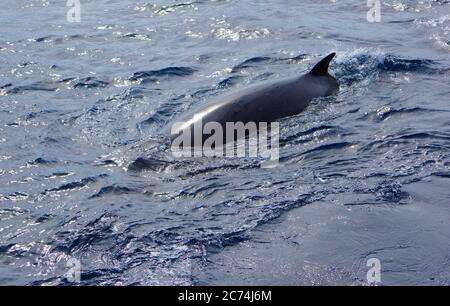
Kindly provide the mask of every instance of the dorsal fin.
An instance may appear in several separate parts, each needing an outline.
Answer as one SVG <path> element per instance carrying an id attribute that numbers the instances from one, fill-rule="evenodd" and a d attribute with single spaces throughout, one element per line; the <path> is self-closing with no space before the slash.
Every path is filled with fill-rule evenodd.
<path id="1" fill-rule="evenodd" d="M 330 61 L 333 59 L 336 54 L 335 51 L 324 58 L 318 63 L 313 67 L 309 73 L 316 76 L 328 75 L 328 69 Z"/>

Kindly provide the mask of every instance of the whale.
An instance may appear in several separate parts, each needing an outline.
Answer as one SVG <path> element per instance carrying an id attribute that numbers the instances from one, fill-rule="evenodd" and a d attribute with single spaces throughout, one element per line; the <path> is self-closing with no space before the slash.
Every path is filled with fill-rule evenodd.
<path id="1" fill-rule="evenodd" d="M 324 97 L 336 94 L 339 89 L 338 81 L 328 72 L 330 63 L 336 54 L 333 52 L 322 59 L 308 72 L 302 75 L 270 81 L 263 82 L 218 98 L 180 117 L 170 128 L 170 138 L 172 142 L 185 132 L 190 140 L 190 147 L 201 146 L 212 133 L 211 124 L 213 123 L 225 130 L 228 123 L 242 123 L 246 125 L 250 123 L 255 123 L 253 130 L 249 127 L 245 137 L 258 130 L 259 123 L 271 123 L 283 118 L 299 114 L 304 111 L 312 100 L 319 97 Z M 223 136 L 223 143 L 235 140 L 237 136 L 233 134 L 232 137 Z"/>

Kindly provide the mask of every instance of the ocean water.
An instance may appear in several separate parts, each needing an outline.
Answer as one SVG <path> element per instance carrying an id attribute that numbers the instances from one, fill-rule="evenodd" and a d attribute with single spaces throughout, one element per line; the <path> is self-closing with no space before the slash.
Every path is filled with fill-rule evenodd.
<path id="1" fill-rule="evenodd" d="M 450 6 L 448 1 L 381 0 L 381 22 L 367 22 L 367 0 L 185 1 L 81 0 L 80 22 L 68 22 L 66 1 L 38 0 L 2 0 L 0 36 L 0 285 L 73 285 L 72 267 L 79 266 L 81 285 L 199 285 L 237 284 L 260 285 L 334 284 L 367 285 L 368 258 L 381 261 L 381 284 L 450 284 L 450 94 Z M 341 86 L 338 96 L 313 101 L 304 113 L 280 121 L 280 165 L 272 169 L 262 169 L 257 158 L 210 158 L 174 159 L 160 131 L 184 112 L 215 97 L 262 81 L 299 75 L 333 50 L 338 53 L 330 68 Z"/>

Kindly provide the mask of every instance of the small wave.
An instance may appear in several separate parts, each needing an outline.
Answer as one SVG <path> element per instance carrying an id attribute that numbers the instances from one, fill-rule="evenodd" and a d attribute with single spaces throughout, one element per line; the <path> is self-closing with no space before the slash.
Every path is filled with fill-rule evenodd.
<path id="1" fill-rule="evenodd" d="M 258 56 L 260 57 L 255 57 L 248 59 L 241 63 L 233 67 L 231 72 L 233 73 L 238 72 L 244 69 L 248 68 L 253 67 L 258 64 L 262 63 L 266 63 L 272 60 L 272 58 L 268 57 Z"/>
<path id="2" fill-rule="evenodd" d="M 13 86 L 12 83 L 7 83 L 7 84 L 0 86 L 0 89 L 5 89 L 9 87 Z"/>
<path id="3" fill-rule="evenodd" d="M 0 254 L 8 254 L 11 249 L 16 245 L 12 243 L 11 244 L 5 245 L 0 245 Z"/>
<path id="4" fill-rule="evenodd" d="M 90 199 L 95 198 L 97 198 L 110 195 L 118 195 L 125 194 L 133 192 L 136 192 L 136 190 L 132 188 L 116 185 L 111 185 L 109 186 L 103 187 L 95 194 L 89 197 Z"/>
<path id="5" fill-rule="evenodd" d="M 407 143 L 412 142 L 415 140 L 441 140 L 448 141 L 450 140 L 450 136 L 444 133 L 434 132 L 412 132 L 408 130 L 407 131 L 399 132 L 394 135 L 389 135 L 385 137 L 381 140 L 377 140 L 371 141 L 357 149 L 361 153 L 363 152 L 377 150 L 384 148 L 389 148 L 397 145 L 401 143 Z M 426 143 L 424 148 L 432 149 L 440 151 L 440 150 L 445 149 L 444 145 L 430 143 Z"/>
<path id="6" fill-rule="evenodd" d="M 189 7 L 194 8 L 195 6 L 195 4 L 201 4 L 204 2 L 202 1 L 192 1 L 190 2 L 183 2 L 165 6 L 162 6 L 162 7 L 155 10 L 154 12 L 155 14 L 164 15 L 174 11 L 179 8 L 185 7 Z"/>
<path id="7" fill-rule="evenodd" d="M 260 167 L 260 162 L 253 160 L 245 163 L 239 162 L 234 163 L 236 164 L 230 163 L 224 163 L 217 165 L 209 165 L 209 164 L 205 166 L 203 165 L 200 167 L 192 169 L 194 167 L 186 165 L 186 168 L 190 168 L 193 170 L 189 170 L 178 177 L 184 179 L 204 174 L 211 174 L 215 172 L 219 172 L 229 170 L 242 170 L 258 168 Z M 185 164 L 183 163 L 177 163 L 177 168 Z"/>
<path id="8" fill-rule="evenodd" d="M 99 178 L 107 177 L 109 175 L 105 174 L 100 174 L 100 175 L 93 177 L 87 177 L 80 180 L 64 184 L 60 186 L 55 188 L 47 189 L 41 193 L 44 195 L 54 192 L 67 191 L 72 190 L 77 188 L 81 188 L 93 183 L 97 182 Z"/>
<path id="9" fill-rule="evenodd" d="M 309 56 L 306 54 L 301 54 L 291 57 L 276 57 L 262 56 L 258 56 L 247 59 L 240 63 L 236 65 L 232 68 L 231 73 L 235 73 L 240 72 L 245 69 L 252 68 L 256 67 L 262 64 L 279 63 L 296 64 L 305 60 Z"/>
<path id="10" fill-rule="evenodd" d="M 294 134 L 288 135 L 280 139 L 280 143 L 282 144 L 287 143 L 296 143 L 303 142 L 307 141 L 304 136 L 311 136 L 306 139 L 310 140 L 317 132 L 325 132 L 333 130 L 337 129 L 335 128 L 337 127 L 326 125 L 321 125 L 319 126 L 313 127 L 305 131 L 301 131 Z M 300 140 L 298 139 L 303 138 Z"/>
<path id="11" fill-rule="evenodd" d="M 447 178 L 450 178 L 450 172 L 446 171 L 448 172 L 441 171 L 439 172 L 435 172 L 430 175 L 435 176 Z"/>
<path id="12" fill-rule="evenodd" d="M 85 88 L 89 89 L 94 88 L 102 88 L 106 87 L 110 85 L 110 82 L 106 80 L 95 77 L 89 76 L 87 77 L 67 77 L 57 81 L 57 82 L 61 84 L 65 84 L 74 88 Z"/>
<path id="13" fill-rule="evenodd" d="M 122 35 L 122 37 L 127 38 L 133 38 L 141 40 L 151 40 L 151 36 L 147 34 L 133 33 L 129 33 Z"/>
<path id="14" fill-rule="evenodd" d="M 100 88 L 107 87 L 109 84 L 109 82 L 98 79 L 94 77 L 86 77 L 81 79 L 76 83 L 74 84 L 74 88 Z"/>
<path id="15" fill-rule="evenodd" d="M 166 123 L 176 114 L 178 113 L 183 104 L 180 100 L 185 96 L 181 96 L 171 100 L 159 107 L 154 111 L 152 113 L 149 117 L 142 121 L 138 123 L 138 129 L 141 130 L 146 127 L 155 125 L 155 124 L 159 127 L 163 126 Z"/>
<path id="16" fill-rule="evenodd" d="M 445 110 L 428 109 L 420 107 L 407 108 L 403 108 L 397 109 L 390 107 L 382 107 L 381 109 L 377 110 L 376 114 L 376 118 L 380 121 L 383 121 L 388 119 L 392 117 L 406 115 L 418 113 L 429 113 L 442 112 Z M 365 119 L 366 117 L 370 115 L 371 114 L 366 114 L 362 117 Z"/>
<path id="17" fill-rule="evenodd" d="M 14 217 L 31 212 L 27 209 L 19 208 L 20 207 L 15 207 L 13 208 L 8 208 L 0 209 L 0 217 L 2 221 L 4 221 L 10 218 Z"/>
<path id="18" fill-rule="evenodd" d="M 50 35 L 41 37 L 33 39 L 32 40 L 32 41 L 37 42 L 49 42 L 53 40 L 54 38 L 54 36 Z"/>
<path id="19" fill-rule="evenodd" d="M 56 163 L 56 161 L 51 160 L 47 160 L 43 158 L 40 157 L 28 162 L 27 164 L 30 165 L 48 165 Z"/>
<path id="20" fill-rule="evenodd" d="M 418 132 L 414 133 L 409 133 L 395 137 L 394 139 L 440 139 L 448 141 L 450 140 L 450 136 L 443 133 L 435 132 Z"/>
<path id="21" fill-rule="evenodd" d="M 160 172 L 164 170 L 171 165 L 171 163 L 167 161 L 159 159 L 151 158 L 144 158 L 140 157 L 135 160 L 128 166 L 128 170 L 137 172 L 147 170 L 158 172 Z"/>
<path id="22" fill-rule="evenodd" d="M 19 86 L 14 87 L 6 91 L 6 94 L 18 94 L 23 93 L 27 91 L 45 91 L 49 92 L 58 90 L 58 86 L 55 84 L 51 82 L 40 81 L 35 83 L 27 85 Z M 11 85 L 10 84 L 6 84 L 9 85 L 4 88 L 11 87 Z"/>
<path id="23" fill-rule="evenodd" d="M 217 88 L 222 89 L 228 88 L 233 86 L 239 83 L 240 79 L 241 81 L 243 77 L 241 76 L 231 76 L 221 81 L 217 84 Z"/>
<path id="24" fill-rule="evenodd" d="M 169 79 L 175 77 L 184 77 L 189 76 L 195 73 L 196 71 L 195 69 L 188 67 L 168 67 L 159 70 L 143 71 L 138 72 L 134 73 L 132 77 L 129 78 L 130 81 L 138 81 L 141 83 L 155 82 L 164 78 Z"/>
<path id="25" fill-rule="evenodd" d="M 23 192 L 17 192 L 19 191 L 12 193 L 8 195 L 4 196 L 0 194 L 0 200 L 3 201 L 7 200 L 12 201 L 17 201 L 26 200 L 29 196 L 28 194 Z"/>
<path id="26" fill-rule="evenodd" d="M 34 221 L 37 223 L 42 223 L 47 221 L 51 219 L 54 215 L 50 214 L 44 214 L 40 216 Z"/>
<path id="27" fill-rule="evenodd" d="M 367 81 L 381 73 L 388 72 L 407 72 L 427 74 L 440 74 L 448 72 L 450 68 L 438 68 L 439 65 L 437 61 L 426 59 L 407 59 L 385 53 L 381 51 L 364 48 L 360 48 L 350 52 L 338 53 L 338 57 L 336 58 L 337 68 L 335 68 L 335 76 L 342 83 L 350 85 L 355 82 Z"/>
<path id="28" fill-rule="evenodd" d="M 98 161 L 97 165 L 102 166 L 117 166 L 119 165 L 118 162 L 111 159 L 105 159 L 107 160 L 102 160 Z"/>
<path id="29" fill-rule="evenodd" d="M 229 41 L 250 40 L 262 38 L 267 36 L 271 34 L 270 30 L 266 28 L 253 28 L 251 29 L 240 26 L 234 26 L 225 19 L 223 18 L 211 18 L 215 22 L 210 26 L 212 27 L 211 34 L 219 39 L 223 39 Z"/>
<path id="30" fill-rule="evenodd" d="M 209 88 L 202 88 L 197 90 L 193 93 L 190 95 L 194 98 L 198 99 L 202 98 L 215 91 L 215 89 L 213 88 L 207 87 Z"/>
<path id="31" fill-rule="evenodd" d="M 402 186 L 399 182 L 387 181 L 380 181 L 375 187 L 367 188 L 369 189 L 355 187 L 354 192 L 360 194 L 367 194 L 374 198 L 371 198 L 353 203 L 348 203 L 344 205 L 354 206 L 355 205 L 393 204 L 402 204 L 404 200 L 409 198 L 410 196 L 408 193 L 402 190 Z"/>
<path id="32" fill-rule="evenodd" d="M 30 120 L 34 119 L 41 116 L 47 115 L 51 115 L 56 113 L 56 111 L 54 110 L 44 110 L 40 111 L 32 112 L 28 114 L 27 114 L 25 118 L 27 121 Z"/>
<path id="33" fill-rule="evenodd" d="M 296 64 L 302 62 L 306 59 L 308 58 L 308 54 L 300 54 L 292 57 L 282 58 L 277 58 L 276 61 L 281 62 L 285 62 L 291 64 Z"/>
<path id="34" fill-rule="evenodd" d="M 202 186 L 191 186 L 182 190 L 179 194 L 178 196 L 185 197 L 191 197 L 195 198 L 199 197 L 203 198 L 208 197 L 214 194 L 218 191 L 225 189 L 222 187 L 225 187 L 229 185 L 228 183 L 223 183 L 213 182 L 213 183 L 201 185 Z"/>
<path id="35" fill-rule="evenodd" d="M 112 228 L 117 218 L 117 216 L 107 211 L 95 219 L 86 224 L 83 228 L 82 232 L 78 235 L 71 235 L 71 237 L 67 237 L 68 241 L 64 241 L 64 243 L 56 245 L 52 251 L 62 251 L 69 254 L 81 249 L 88 247 L 94 243 L 105 239 L 113 232 Z M 63 233 L 59 233 L 60 237 L 68 233 L 65 232 L 61 232 Z"/>
<path id="36" fill-rule="evenodd" d="M 397 57 L 391 55 L 387 55 L 379 64 L 378 67 L 381 71 L 404 72 L 432 73 L 440 72 L 440 70 L 433 67 L 437 64 L 435 61 L 426 59 L 405 59 Z"/>
<path id="37" fill-rule="evenodd" d="M 320 145 L 312 149 L 306 151 L 301 154 L 303 155 L 307 155 L 311 153 L 313 153 L 314 157 L 318 156 L 317 155 L 316 152 L 321 152 L 331 150 L 341 149 L 349 147 L 353 145 L 354 145 L 354 143 L 348 142 L 334 142 L 336 143 L 331 143 Z"/>
<path id="38" fill-rule="evenodd" d="M 416 20 L 414 19 L 405 19 L 403 20 L 394 20 L 388 21 L 388 23 L 399 24 L 408 23 L 412 23 Z"/>
<path id="39" fill-rule="evenodd" d="M 382 182 L 377 186 L 373 188 L 369 189 L 369 191 L 375 194 L 378 201 L 394 203 L 398 203 L 404 199 L 408 198 L 409 196 L 408 192 L 402 191 L 402 185 L 397 182 L 391 183 L 393 182 Z"/>

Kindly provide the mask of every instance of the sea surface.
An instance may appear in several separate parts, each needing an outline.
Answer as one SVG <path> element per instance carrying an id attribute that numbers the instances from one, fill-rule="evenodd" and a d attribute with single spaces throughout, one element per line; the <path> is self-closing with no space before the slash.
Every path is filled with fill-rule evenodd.
<path id="1" fill-rule="evenodd" d="M 380 284 L 450 284 L 450 1 L 381 0 L 381 22 L 367 22 L 367 0 L 319 0 L 209 0 L 189 1 L 81 0 L 80 22 L 68 22 L 65 0 L 2 0 L 0 19 L 0 285 L 212 285 L 334 285 L 367 285 L 368 260 L 374 258 L 381 263 Z M 180 115 L 219 96 L 259 82 L 303 74 L 322 57 L 334 51 L 338 53 L 330 68 L 341 84 L 338 96 L 314 100 L 304 113 L 280 121 L 280 165 L 271 169 L 260 168 L 260 158 L 174 158 L 161 131 Z"/>

